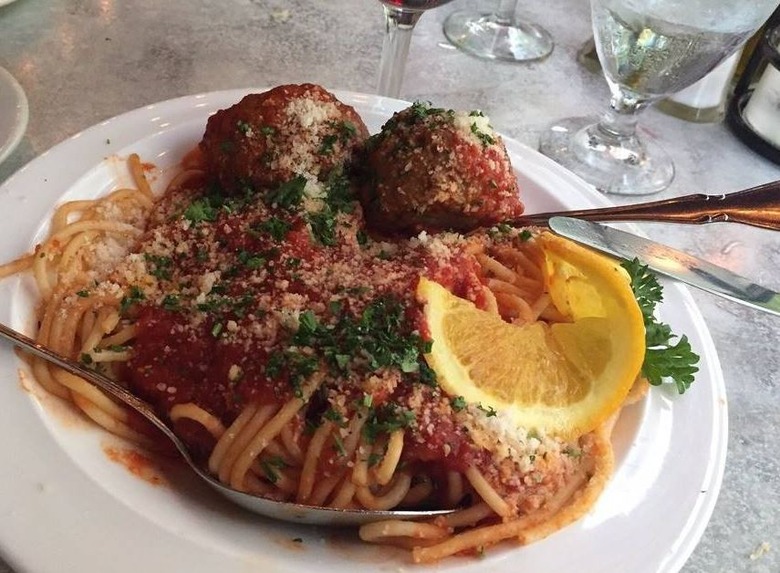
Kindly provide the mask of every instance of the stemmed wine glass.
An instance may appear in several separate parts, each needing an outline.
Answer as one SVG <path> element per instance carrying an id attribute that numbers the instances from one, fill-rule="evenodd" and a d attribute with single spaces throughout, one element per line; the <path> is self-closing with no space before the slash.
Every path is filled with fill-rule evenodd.
<path id="1" fill-rule="evenodd" d="M 592 22 L 598 55 L 611 93 L 610 107 L 601 118 L 569 118 L 555 122 L 540 138 L 540 151 L 576 173 L 604 192 L 628 195 L 650 194 L 665 189 L 675 176 L 673 162 L 660 145 L 636 134 L 637 114 L 656 101 L 697 81 L 733 52 L 763 23 L 778 4 L 778 0 L 752 0 L 748 2 L 728 0 L 591 0 Z"/>
<path id="2" fill-rule="evenodd" d="M 401 87 L 412 34 L 415 26 L 422 15 L 425 11 L 447 3 L 452 0 L 378 0 L 383 4 L 385 19 L 385 33 L 378 80 L 377 94 L 394 98 L 399 96 Z"/>
<path id="3" fill-rule="evenodd" d="M 465 52 L 480 58 L 513 62 L 527 62 L 542 59 L 551 53 L 554 46 L 553 39 L 547 31 L 537 25 L 517 19 L 516 12 L 519 0 L 500 0 L 497 9 L 491 13 L 469 10 L 453 12 L 445 21 L 443 28 L 445 35 L 452 44 Z"/>

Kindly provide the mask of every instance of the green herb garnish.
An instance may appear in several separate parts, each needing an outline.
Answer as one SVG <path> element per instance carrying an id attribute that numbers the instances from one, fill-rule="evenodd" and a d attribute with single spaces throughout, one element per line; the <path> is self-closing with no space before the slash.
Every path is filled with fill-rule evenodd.
<path id="1" fill-rule="evenodd" d="M 293 208 L 299 206 L 303 198 L 305 188 L 307 181 L 305 177 L 299 175 L 288 181 L 280 185 L 274 190 L 268 193 L 267 198 L 267 204 L 277 206 L 288 210 Z"/>
<path id="2" fill-rule="evenodd" d="M 321 155 L 328 155 L 332 153 L 334 145 L 339 141 L 339 137 L 334 134 L 329 134 L 324 137 L 319 148 L 318 153 Z"/>
<path id="3" fill-rule="evenodd" d="M 218 213 L 218 209 L 214 207 L 208 197 L 204 197 L 195 200 L 188 206 L 183 215 L 184 218 L 194 223 L 198 223 L 203 221 L 210 222 L 216 221 Z"/>
<path id="4" fill-rule="evenodd" d="M 251 125 L 247 122 L 242 120 L 237 120 L 236 126 L 239 132 L 246 136 L 250 136 L 252 133 L 252 129 Z"/>
<path id="5" fill-rule="evenodd" d="M 284 240 L 292 225 L 284 220 L 277 217 L 272 217 L 256 224 L 252 225 L 251 230 L 257 232 L 261 232 L 268 233 L 274 240 L 279 241 Z"/>
<path id="6" fill-rule="evenodd" d="M 239 262 L 247 268 L 251 270 L 255 270 L 261 268 L 265 265 L 266 261 L 263 257 L 256 254 L 251 253 L 243 250 L 238 253 L 238 258 Z"/>
<path id="7" fill-rule="evenodd" d="M 491 406 L 486 407 L 481 404 L 476 405 L 478 409 L 484 412 L 487 417 L 493 417 L 497 415 L 497 411 Z"/>
<path id="8" fill-rule="evenodd" d="M 270 458 L 261 460 L 260 465 L 264 475 L 270 482 L 275 483 L 279 480 L 280 476 L 278 470 L 286 467 L 286 464 L 282 458 L 278 456 L 275 456 Z"/>
<path id="9" fill-rule="evenodd" d="M 147 253 L 143 257 L 150 267 L 149 273 L 160 280 L 171 280 L 171 273 L 173 262 L 171 258 L 172 257 L 155 255 Z"/>
<path id="10" fill-rule="evenodd" d="M 347 452 L 342 439 L 338 433 L 334 433 L 333 436 L 334 444 L 334 448 L 340 457 L 346 456 Z"/>
<path id="11" fill-rule="evenodd" d="M 645 326 L 646 350 L 645 357 L 642 367 L 642 373 L 652 385 L 661 385 L 667 378 L 674 382 L 679 393 L 684 393 L 694 381 L 694 375 L 698 370 L 699 355 L 693 352 L 690 343 L 685 335 L 679 337 L 672 333 L 670 326 L 657 320 L 654 315 L 657 304 L 663 300 L 662 287 L 655 276 L 637 259 L 630 261 L 624 261 L 621 265 L 628 273 L 631 279 L 631 287 L 642 313 Z M 674 339 L 678 339 L 675 344 Z"/>
<path id="12" fill-rule="evenodd" d="M 137 285 L 132 285 L 129 289 L 127 294 L 121 299 L 120 304 L 120 313 L 124 314 L 131 306 L 145 299 L 145 295 L 143 291 Z"/>
<path id="13" fill-rule="evenodd" d="M 471 123 L 471 131 L 481 142 L 483 147 L 487 147 L 495 142 L 494 138 L 488 134 L 480 130 L 476 124 L 477 123 Z"/>
<path id="14" fill-rule="evenodd" d="M 394 403 L 390 402 L 382 406 L 371 411 L 367 421 L 363 428 L 363 434 L 369 442 L 374 442 L 379 435 L 392 433 L 400 429 L 404 429 L 413 426 L 416 422 L 416 418 L 414 412 L 405 409 Z"/>
<path id="15" fill-rule="evenodd" d="M 174 294 L 167 294 L 163 299 L 161 304 L 164 309 L 170 311 L 177 311 L 181 309 L 180 300 L 179 296 Z"/>
<path id="16" fill-rule="evenodd" d="M 404 308 L 400 301 L 390 297 L 379 297 L 370 303 L 357 318 L 341 314 L 336 324 L 331 326 L 320 324 L 311 311 L 306 311 L 299 316 L 299 327 L 293 338 L 293 344 L 318 349 L 330 364 L 340 370 L 344 369 L 352 356 L 358 353 L 367 360 L 370 370 L 375 371 L 384 368 L 396 368 L 407 374 L 418 374 L 421 382 L 435 386 L 435 375 L 421 356 L 430 351 L 431 343 L 414 333 L 406 334 L 410 329 L 406 322 Z"/>

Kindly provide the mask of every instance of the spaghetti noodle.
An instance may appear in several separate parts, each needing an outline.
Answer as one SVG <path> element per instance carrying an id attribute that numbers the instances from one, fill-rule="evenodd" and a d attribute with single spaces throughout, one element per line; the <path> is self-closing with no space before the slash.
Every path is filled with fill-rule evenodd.
<path id="1" fill-rule="evenodd" d="M 317 506 L 380 509 L 420 507 L 463 507 L 454 513 L 427 523 L 388 521 L 361 527 L 362 540 L 411 548 L 415 562 L 434 561 L 457 553 L 472 552 L 511 537 L 525 544 L 543 537 L 579 518 L 593 505 L 611 473 L 613 464 L 608 425 L 572 441 L 503 426 L 493 411 L 443 394 L 423 356 L 431 344 L 413 288 L 424 275 L 512 323 L 562 320 L 546 293 L 539 249 L 527 231 L 503 230 L 465 236 L 446 233 L 391 240 L 370 237 L 346 172 L 336 169 L 323 179 L 304 173 L 271 188 L 246 188 L 244 195 L 215 194 L 197 153 L 159 198 L 154 198 L 138 156 L 129 156 L 135 186 L 93 201 L 64 203 L 53 215 L 49 237 L 29 255 L 0 267 L 0 277 L 31 270 L 40 293 L 38 342 L 110 374 L 149 402 L 169 421 L 207 469 L 230 487 L 264 496 Z M 86 382 L 34 358 L 31 369 L 45 390 L 70 401 L 105 429 L 145 446 L 155 442 L 138 420 Z M 312 145 L 322 152 L 326 133 Z"/>

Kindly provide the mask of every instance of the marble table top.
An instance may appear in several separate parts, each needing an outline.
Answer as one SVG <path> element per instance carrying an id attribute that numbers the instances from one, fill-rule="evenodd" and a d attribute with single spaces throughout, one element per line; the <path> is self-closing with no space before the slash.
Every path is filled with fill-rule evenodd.
<path id="1" fill-rule="evenodd" d="M 382 11 L 376 0 L 169 0 L 161 3 L 155 0 L 19 0 L 0 6 L 0 65 L 13 74 L 26 92 L 30 108 L 29 125 L 20 146 L 0 165 L 0 182 L 47 149 L 80 130 L 115 115 L 156 101 L 205 91 L 287 83 L 313 82 L 332 88 L 373 93 L 382 41 Z M 780 572 L 780 465 L 773 436 L 780 430 L 780 319 L 698 292 L 692 293 L 710 329 L 722 363 L 729 401 L 729 450 L 722 490 L 708 527 L 683 572 Z M 576 52 L 590 36 L 589 8 L 584 0 L 536 3 L 520 2 L 521 15 L 545 26 L 555 38 L 556 48 L 546 61 L 523 65 L 483 62 L 463 54 L 448 45 L 441 31 L 442 20 L 454 9 L 483 3 L 458 0 L 422 16 L 410 51 L 402 98 L 428 100 L 444 107 L 485 110 L 498 130 L 535 148 L 542 128 L 556 118 L 600 112 L 609 97 L 605 81 L 576 62 Z M 673 154 L 678 172 L 672 186 L 656 198 L 699 192 L 729 192 L 780 178 L 780 168 L 746 148 L 723 124 L 692 124 L 650 109 L 642 117 L 642 127 Z M 727 223 L 693 228 L 646 224 L 646 234 L 746 275 L 770 288 L 780 289 L 780 241 L 775 233 Z M 0 514 L 0 529 L 13 526 L 12 517 Z M 0 573 L 10 573 L 11 567 L 0 560 Z"/>

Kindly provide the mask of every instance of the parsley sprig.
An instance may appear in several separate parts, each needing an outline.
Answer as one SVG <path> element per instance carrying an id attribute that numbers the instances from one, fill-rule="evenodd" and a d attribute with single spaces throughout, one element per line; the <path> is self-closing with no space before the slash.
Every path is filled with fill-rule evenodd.
<path id="1" fill-rule="evenodd" d="M 642 373 L 651 385 L 661 385 L 667 378 L 674 382 L 679 393 L 683 394 L 690 386 L 694 380 L 694 375 L 698 370 L 697 364 L 700 358 L 692 349 L 686 335 L 678 336 L 673 333 L 670 326 L 657 320 L 655 316 L 656 305 L 663 300 L 662 288 L 656 277 L 637 259 L 622 262 L 623 268 L 627 271 L 631 279 L 631 287 L 643 316 L 646 333 L 646 352 L 642 369 Z"/>

